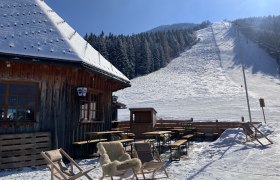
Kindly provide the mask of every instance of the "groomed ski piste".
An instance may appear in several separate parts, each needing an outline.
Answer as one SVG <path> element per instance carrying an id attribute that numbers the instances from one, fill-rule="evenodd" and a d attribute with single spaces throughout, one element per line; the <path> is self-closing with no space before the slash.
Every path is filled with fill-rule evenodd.
<path id="1" fill-rule="evenodd" d="M 262 111 L 259 105 L 259 98 L 265 98 L 265 111 L 267 123 L 259 126 L 260 130 L 272 140 L 274 144 L 263 147 L 255 142 L 245 143 L 245 135 L 241 129 L 229 129 L 224 132 L 219 139 L 214 142 L 195 142 L 189 150 L 188 156 L 183 156 L 179 162 L 170 162 L 166 168 L 171 179 L 280 179 L 280 148 L 279 119 L 280 111 L 279 102 L 280 82 L 278 76 L 276 61 L 257 45 L 241 35 L 238 41 L 238 34 L 234 26 L 227 22 L 220 22 L 197 32 L 199 42 L 191 48 L 172 61 L 168 66 L 146 76 L 136 78 L 131 81 L 132 87 L 123 90 L 116 93 L 120 101 L 126 104 L 128 108 L 137 107 L 154 107 L 157 111 L 158 118 L 169 119 L 188 119 L 192 117 L 197 120 L 241 121 L 241 116 L 245 116 L 245 121 L 249 121 L 241 63 L 243 61 L 248 87 L 248 91 L 253 121 L 263 121 Z M 50 179 L 50 171 L 46 168 L 23 168 L 19 169 L 0 171 L 0 179 Z M 78 162 L 83 168 L 88 168 L 94 165 L 98 167 L 88 174 L 95 180 L 103 175 L 97 159 L 86 159 Z M 119 113 L 119 119 L 128 120 L 130 111 L 126 110 Z M 164 174 L 159 174 L 155 177 L 162 177 Z"/>

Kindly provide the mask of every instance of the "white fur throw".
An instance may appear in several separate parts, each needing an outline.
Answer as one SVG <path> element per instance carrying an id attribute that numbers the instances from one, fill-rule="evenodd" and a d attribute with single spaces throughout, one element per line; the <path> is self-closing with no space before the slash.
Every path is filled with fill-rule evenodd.
<path id="1" fill-rule="evenodd" d="M 123 174 L 123 171 L 126 170 L 133 168 L 136 172 L 140 169 L 142 165 L 140 160 L 136 158 L 131 159 L 130 155 L 127 153 L 125 153 L 122 144 L 119 142 L 101 142 L 97 144 L 98 151 L 100 155 L 100 163 L 102 167 L 103 173 L 110 176 L 119 175 Z"/>

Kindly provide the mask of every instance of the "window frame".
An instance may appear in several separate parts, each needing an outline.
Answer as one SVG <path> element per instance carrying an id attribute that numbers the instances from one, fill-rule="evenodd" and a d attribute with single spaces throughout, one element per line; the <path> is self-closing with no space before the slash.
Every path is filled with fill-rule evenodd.
<path id="1" fill-rule="evenodd" d="M 4 117 L 1 121 L 0 119 L 0 123 L 28 123 L 33 122 L 31 123 L 37 122 L 37 120 L 36 116 L 38 108 L 38 104 L 39 84 L 38 82 L 17 81 L 0 80 L 0 84 L 4 84 L 6 88 L 5 91 L 4 98 L 4 107 L 3 105 L 4 113 Z M 11 85 L 34 85 L 35 89 L 33 96 L 32 95 L 24 94 L 15 94 L 18 96 L 30 97 L 34 98 L 34 105 L 33 118 L 32 120 L 28 119 L 22 120 L 9 120 L 7 116 L 8 116 L 9 103 L 9 99 L 10 95 L 16 95 L 14 94 L 10 94 L 10 91 Z M 17 107 L 19 107 L 19 103 L 17 101 L 16 106 Z M 2 106 L 0 107 L 1 109 L 2 107 Z"/>
<path id="2" fill-rule="evenodd" d="M 82 97 L 79 97 L 79 122 L 82 123 L 104 123 L 103 115 L 103 107 L 104 105 L 102 104 L 103 94 L 102 92 L 97 91 L 90 89 L 88 89 L 86 96 Z M 93 103 L 91 103 L 95 101 L 91 101 L 91 96 L 97 95 L 96 96 L 96 109 L 89 109 Z M 92 111 L 92 113 L 94 112 L 96 113 L 96 117 L 95 119 L 91 118 L 90 117 Z M 87 108 L 82 108 L 82 102 L 87 102 L 84 104 L 87 104 Z M 86 117 L 81 115 L 83 111 L 87 111 L 83 114 L 86 114 Z M 84 117 L 86 118 L 83 118 Z"/>

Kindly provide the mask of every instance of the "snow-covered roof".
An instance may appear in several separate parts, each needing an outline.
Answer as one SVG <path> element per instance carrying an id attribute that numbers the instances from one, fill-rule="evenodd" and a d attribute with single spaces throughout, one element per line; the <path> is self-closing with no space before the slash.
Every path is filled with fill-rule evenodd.
<path id="1" fill-rule="evenodd" d="M 129 83 L 129 79 L 124 75 L 108 61 L 97 51 L 89 44 L 71 27 L 42 0 L 0 0 L 0 53 L 36 57 L 47 58 L 51 60 L 61 60 L 71 63 L 81 63 L 88 67 L 108 76 L 110 76 L 124 82 Z"/>

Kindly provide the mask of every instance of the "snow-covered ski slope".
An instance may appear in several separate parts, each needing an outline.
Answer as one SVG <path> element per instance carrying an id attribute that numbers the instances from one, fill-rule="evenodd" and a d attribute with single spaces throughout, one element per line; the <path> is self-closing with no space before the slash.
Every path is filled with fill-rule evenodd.
<path id="1" fill-rule="evenodd" d="M 137 107 L 153 107 L 158 111 L 157 118 L 170 119 L 188 119 L 192 117 L 196 120 L 211 120 L 240 121 L 242 115 L 245 117 L 245 121 L 249 120 L 245 89 L 242 71 L 241 61 L 243 61 L 247 81 L 251 112 L 253 121 L 261 121 L 263 117 L 261 109 L 259 105 L 259 98 L 264 98 L 266 106 L 265 111 L 267 121 L 274 121 L 278 120 L 280 114 L 279 101 L 280 83 L 277 72 L 277 65 L 276 60 L 270 57 L 263 49 L 240 34 L 239 39 L 236 29 L 231 23 L 225 22 L 215 23 L 211 26 L 205 29 L 199 30 L 197 34 L 200 41 L 190 49 L 181 54 L 178 58 L 174 59 L 168 66 L 148 75 L 136 78 L 131 81 L 132 87 L 117 92 L 116 94 L 121 102 L 127 104 L 128 108 Z M 129 120 L 129 109 L 119 111 L 119 120 Z"/>

